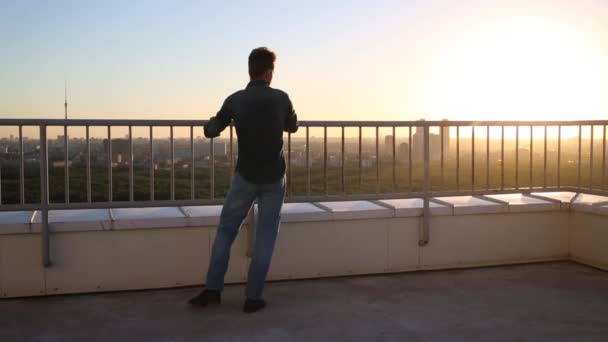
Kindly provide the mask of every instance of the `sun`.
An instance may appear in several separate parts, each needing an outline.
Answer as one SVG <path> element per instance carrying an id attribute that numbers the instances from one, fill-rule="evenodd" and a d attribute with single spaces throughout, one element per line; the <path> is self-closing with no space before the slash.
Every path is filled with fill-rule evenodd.
<path id="1" fill-rule="evenodd" d="M 564 120 L 589 119 L 600 114 L 606 105 L 603 95 L 608 91 L 608 63 L 606 53 L 592 35 L 567 26 L 541 20 L 529 19 L 514 19 L 481 26 L 472 31 L 458 35 L 448 44 L 437 49 L 423 86 L 423 96 L 434 112 L 446 115 L 451 119 L 542 120 Z"/>

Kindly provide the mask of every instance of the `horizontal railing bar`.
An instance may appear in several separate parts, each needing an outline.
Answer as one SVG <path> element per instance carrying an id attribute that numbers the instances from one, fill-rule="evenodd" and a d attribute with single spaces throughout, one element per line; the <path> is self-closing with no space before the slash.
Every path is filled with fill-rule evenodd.
<path id="1" fill-rule="evenodd" d="M 43 207 L 38 203 L 31 203 L 27 204 L 6 204 L 0 205 L 0 212 L 4 212 L 23 211 L 28 211 L 39 210 Z"/>
<path id="2" fill-rule="evenodd" d="M 193 206 L 215 205 L 219 205 L 223 204 L 223 199 L 218 199 L 214 200 L 182 200 L 140 201 L 100 202 L 94 202 L 90 203 L 86 202 L 72 202 L 68 204 L 64 203 L 50 203 L 48 208 L 52 210 L 92 209 L 125 208 L 137 208 L 160 207 Z M 23 211 L 41 210 L 42 206 L 39 204 L 27 204 L 25 205 L 12 204 L 0 206 L 0 212 Z"/>
<path id="3" fill-rule="evenodd" d="M 439 121 L 299 121 L 299 126 L 320 127 L 356 127 L 361 126 L 365 127 L 388 126 L 403 127 L 412 126 L 416 127 L 433 126 L 441 127 L 450 126 L 542 126 L 567 126 L 590 125 L 608 125 L 608 120 L 581 120 L 559 121 L 537 121 L 535 120 L 525 121 L 446 121 Z M 20 125 L 27 126 L 37 126 L 41 125 L 54 126 L 109 126 L 201 126 L 207 123 L 209 120 L 136 120 L 114 119 L 14 119 L 0 119 L 0 126 L 16 126 Z"/>
<path id="4" fill-rule="evenodd" d="M 428 121 L 423 122 L 421 121 L 298 121 L 299 126 L 320 127 L 373 127 L 371 128 L 380 127 L 403 127 L 414 126 L 414 127 L 427 125 Z"/>
<path id="5" fill-rule="evenodd" d="M 67 204 L 63 203 L 55 203 L 49 204 L 49 209 L 57 210 L 66 209 L 93 209 L 98 208 L 102 209 L 109 208 L 137 208 L 160 207 L 194 206 L 213 205 L 218 205 L 223 203 L 223 199 L 219 199 L 215 200 L 169 200 L 147 201 L 137 201 L 103 202 L 86 203 L 86 202 L 71 203 Z"/>
<path id="6" fill-rule="evenodd" d="M 37 126 L 41 125 L 52 126 L 105 126 L 159 126 L 163 127 L 176 126 L 201 126 L 207 123 L 209 120 L 140 120 L 118 119 L 71 119 L 67 120 L 61 119 L 0 119 L 0 125 L 18 125 L 19 122 L 24 126 Z"/>
<path id="7" fill-rule="evenodd" d="M 563 186 L 558 190 L 560 191 L 571 192 L 588 194 L 595 195 L 604 196 L 608 196 L 608 190 L 590 189 L 579 189 L 578 187 L 572 186 Z"/>

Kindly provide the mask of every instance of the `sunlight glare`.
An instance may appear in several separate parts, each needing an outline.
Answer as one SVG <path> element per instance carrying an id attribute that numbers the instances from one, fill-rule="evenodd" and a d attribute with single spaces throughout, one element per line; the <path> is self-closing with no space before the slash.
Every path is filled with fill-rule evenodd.
<path id="1" fill-rule="evenodd" d="M 512 20 L 476 30 L 459 39 L 454 40 L 441 49 L 431 65 L 430 76 L 425 83 L 423 96 L 435 113 L 451 113 L 451 119 L 552 120 L 572 120 L 591 115 L 597 116 L 604 104 L 602 95 L 608 91 L 607 79 L 608 69 L 602 62 L 599 47 L 595 46 L 590 36 L 567 27 L 535 20 Z"/>

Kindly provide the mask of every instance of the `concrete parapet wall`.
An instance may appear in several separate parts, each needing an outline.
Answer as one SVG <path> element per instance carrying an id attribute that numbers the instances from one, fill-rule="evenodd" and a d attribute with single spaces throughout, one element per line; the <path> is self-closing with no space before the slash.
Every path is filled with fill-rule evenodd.
<path id="1" fill-rule="evenodd" d="M 569 233 L 570 247 L 570 256 L 572 260 L 608 271 L 608 216 L 576 212 L 572 214 Z"/>
<path id="2" fill-rule="evenodd" d="M 478 204 L 478 199 L 459 199 L 443 208 L 437 207 L 431 217 L 429 245 L 421 247 L 418 243 L 422 220 L 415 202 L 361 203 L 362 202 L 311 205 L 305 204 L 286 205 L 268 280 L 296 279 L 483 266 L 570 259 L 608 270 L 608 218 L 602 206 L 586 207 L 580 211 L 557 205 L 541 207 L 533 202 L 538 211 L 527 211 L 519 202 L 517 210 L 510 210 L 509 204 L 497 202 Z M 149 225 L 128 212 L 122 213 L 127 221 L 109 221 L 105 215 L 94 214 L 102 221 L 90 223 L 82 218 L 82 213 L 64 219 L 67 223 L 51 223 L 51 267 L 42 268 L 41 237 L 34 214 L 29 223 L 12 222 L 6 230 L 0 230 L 0 297 L 13 297 L 174 287 L 202 284 L 208 266 L 211 247 L 215 237 L 218 208 L 209 211 L 190 209 L 179 211 L 155 211 L 155 215 L 164 219 L 156 225 Z M 248 265 L 248 226 L 244 225 L 233 247 L 226 283 L 240 283 L 246 281 Z M 165 213 L 184 216 L 172 221 Z"/>

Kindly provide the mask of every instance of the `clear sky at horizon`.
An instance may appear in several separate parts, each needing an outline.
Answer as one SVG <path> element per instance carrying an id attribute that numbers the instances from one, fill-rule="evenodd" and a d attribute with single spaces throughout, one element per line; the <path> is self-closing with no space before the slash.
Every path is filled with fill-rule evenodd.
<path id="1" fill-rule="evenodd" d="M 300 118 L 306 120 L 346 120 L 487 119 L 605 119 L 608 110 L 608 0 L 563 1 L 435 0 L 404 1 L 224 1 L 26 1 L 0 2 L 0 66 L 0 118 L 63 118 L 63 82 L 67 83 L 71 118 L 205 119 L 214 114 L 228 94 L 245 86 L 248 81 L 246 59 L 250 49 L 267 45 L 278 53 L 274 85 L 290 94 Z"/>

